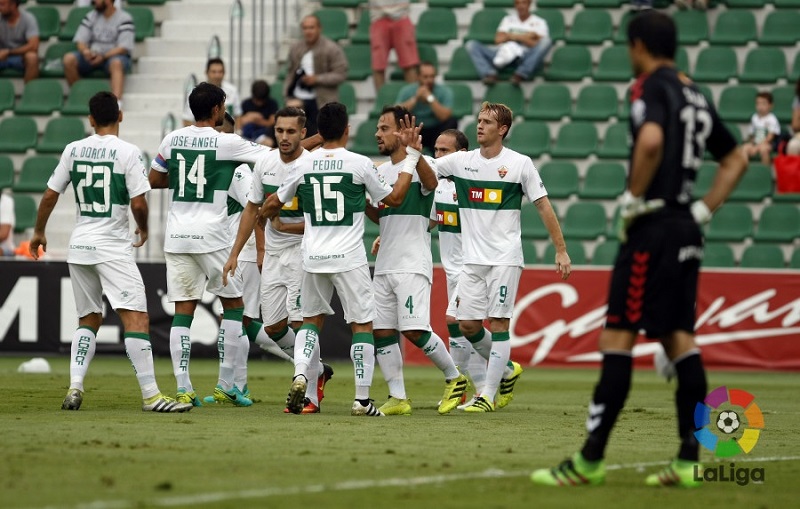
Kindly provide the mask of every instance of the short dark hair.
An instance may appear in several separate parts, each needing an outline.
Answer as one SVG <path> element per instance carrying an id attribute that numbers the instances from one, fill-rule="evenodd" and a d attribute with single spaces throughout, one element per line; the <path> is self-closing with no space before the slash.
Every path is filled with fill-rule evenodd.
<path id="1" fill-rule="evenodd" d="M 192 91 L 189 96 L 189 105 L 196 121 L 206 120 L 211 118 L 213 108 L 225 102 L 226 96 L 225 92 L 220 88 L 207 82 L 200 82 Z"/>
<path id="2" fill-rule="evenodd" d="M 265 101 L 270 98 L 270 87 L 268 83 L 264 80 L 257 80 L 252 83 L 251 88 L 251 97 L 263 101 Z"/>
<path id="3" fill-rule="evenodd" d="M 407 114 L 410 118 L 412 114 L 410 111 L 404 107 L 400 105 L 385 105 L 382 110 L 380 117 L 390 112 L 394 117 L 396 126 L 399 128 L 400 126 L 400 120 L 405 118 Z"/>
<path id="4" fill-rule="evenodd" d="M 768 91 L 761 91 L 757 93 L 756 98 L 762 98 L 766 99 L 769 104 L 773 104 L 774 99 L 772 93 Z"/>
<path id="5" fill-rule="evenodd" d="M 456 149 L 457 151 L 469 149 L 469 141 L 465 134 L 461 131 L 457 129 L 447 129 L 439 135 L 447 135 L 452 136 L 455 140 Z"/>
<path id="6" fill-rule="evenodd" d="M 341 139 L 347 127 L 349 119 L 347 112 L 346 106 L 338 102 L 330 102 L 320 108 L 317 119 L 319 133 L 324 141 L 331 141 Z"/>
<path id="7" fill-rule="evenodd" d="M 98 127 L 103 127 L 110 126 L 118 122 L 119 118 L 119 106 L 117 97 L 109 91 L 101 91 L 92 96 L 89 101 L 89 111 L 95 122 Z"/>
<path id="8" fill-rule="evenodd" d="M 275 121 L 277 122 L 278 118 L 284 117 L 289 118 L 297 118 L 298 124 L 301 129 L 305 127 L 307 119 L 305 111 L 303 109 L 295 107 L 285 107 L 278 110 L 275 115 Z"/>
<path id="9" fill-rule="evenodd" d="M 628 26 L 628 44 L 632 46 L 635 40 L 641 40 L 647 50 L 653 57 L 674 60 L 677 49 L 677 31 L 676 26 L 672 18 L 663 13 L 651 10 L 633 16 Z"/>
<path id="10" fill-rule="evenodd" d="M 420 62 L 419 67 L 425 66 L 429 66 L 433 67 L 436 72 L 438 72 L 438 68 L 437 67 L 433 62 L 425 60 Z"/>
<path id="11" fill-rule="evenodd" d="M 225 65 L 222 59 L 218 57 L 216 57 L 208 59 L 206 66 L 206 73 L 207 73 L 212 65 L 217 64 L 221 65 L 223 67 L 223 71 L 225 69 Z"/>

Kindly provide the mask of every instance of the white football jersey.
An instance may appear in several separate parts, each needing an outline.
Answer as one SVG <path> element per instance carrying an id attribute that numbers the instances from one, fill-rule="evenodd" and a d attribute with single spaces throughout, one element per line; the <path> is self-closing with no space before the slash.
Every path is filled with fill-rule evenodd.
<path id="1" fill-rule="evenodd" d="M 496 157 L 487 160 L 480 153 L 480 149 L 450 154 L 435 160 L 439 175 L 453 178 L 456 190 L 461 224 L 463 256 L 463 264 L 523 266 L 520 214 L 523 197 L 533 202 L 547 195 L 544 185 L 530 158 L 504 147 Z"/>
<path id="2" fill-rule="evenodd" d="M 456 277 L 461 270 L 463 262 L 462 257 L 461 224 L 460 225 L 458 202 L 455 185 L 451 179 L 440 179 L 435 192 L 435 202 L 434 206 L 435 214 L 433 218 L 437 223 L 441 262 L 448 278 Z"/>
<path id="3" fill-rule="evenodd" d="M 139 196 L 151 190 L 139 148 L 112 135 L 95 135 L 68 144 L 47 184 L 50 189 L 62 194 L 70 183 L 74 190 L 77 208 L 76 213 L 76 224 L 70 239 L 67 261 L 74 264 L 93 264 L 132 256 L 132 241 L 128 213 L 131 198 Z"/>
<path id="4" fill-rule="evenodd" d="M 415 170 L 410 188 L 402 204 L 398 207 L 390 207 L 379 201 L 378 208 L 381 243 L 375 264 L 375 275 L 398 273 L 414 273 L 423 275 L 432 281 L 432 264 L 430 243 L 429 222 L 434 195 L 422 186 L 418 175 Z M 378 175 L 389 185 L 394 185 L 405 161 L 394 164 L 388 161 L 377 167 Z M 435 167 L 431 158 L 427 158 L 431 167 Z"/>
<path id="5" fill-rule="evenodd" d="M 297 159 L 288 163 L 282 161 L 279 150 L 273 150 L 255 164 L 250 200 L 260 206 L 268 196 L 276 192 L 281 184 L 285 181 L 288 175 L 296 166 L 301 161 L 308 157 L 310 153 L 305 149 Z M 295 246 L 302 241 L 302 235 L 276 231 L 270 221 L 266 228 L 265 251 L 273 255 L 289 247 Z M 291 201 L 286 203 L 280 212 L 280 220 L 285 223 L 298 223 L 304 221 L 303 212 L 296 195 Z"/>
<path id="6" fill-rule="evenodd" d="M 366 157 L 342 148 L 330 149 L 317 149 L 297 165 L 277 191 L 280 201 L 285 204 L 297 196 L 304 213 L 305 231 L 301 245 L 305 271 L 315 273 L 334 273 L 345 272 L 367 264 L 366 251 L 363 241 L 366 193 L 369 193 L 372 202 L 377 203 L 391 193 L 391 187 L 380 178 L 371 160 Z"/>
<path id="7" fill-rule="evenodd" d="M 267 147 L 247 141 L 235 134 L 220 133 L 210 127 L 189 126 L 172 132 L 165 137 L 151 166 L 152 170 L 169 174 L 169 211 L 165 235 L 164 251 L 174 253 L 207 253 L 231 247 L 236 232 L 231 233 L 228 218 L 228 193 L 236 167 L 243 163 L 253 163 L 269 151 Z"/>
<path id="8" fill-rule="evenodd" d="M 253 173 L 248 164 L 242 164 L 236 168 L 228 193 L 228 215 L 230 223 L 229 227 L 232 235 L 232 242 L 234 242 L 238 231 L 242 213 L 248 202 L 248 195 L 252 185 Z M 238 257 L 239 261 L 257 262 L 257 253 L 255 237 L 255 233 L 251 231 L 251 234 L 244 246 Z"/>

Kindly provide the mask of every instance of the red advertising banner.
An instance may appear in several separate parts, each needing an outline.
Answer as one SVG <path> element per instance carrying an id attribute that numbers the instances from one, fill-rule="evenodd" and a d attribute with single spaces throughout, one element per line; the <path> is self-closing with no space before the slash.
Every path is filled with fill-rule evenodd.
<path id="1" fill-rule="evenodd" d="M 779 271 L 705 270 L 701 273 L 698 292 L 696 339 L 701 348 L 706 366 L 713 369 L 800 370 L 800 272 L 788 270 Z M 568 282 L 561 281 L 553 269 L 525 269 L 522 274 L 511 326 L 512 358 L 525 365 L 580 366 L 599 362 L 597 339 L 604 324 L 607 292 L 610 275 L 610 269 L 574 268 Z M 442 338 L 448 337 L 444 316 L 447 304 L 445 277 L 442 269 L 436 268 L 434 275 L 431 316 L 434 329 Z M 638 366 L 652 365 L 652 355 L 661 344 L 641 338 L 633 350 Z M 423 353 L 406 343 L 406 358 L 409 363 L 428 363 Z"/>

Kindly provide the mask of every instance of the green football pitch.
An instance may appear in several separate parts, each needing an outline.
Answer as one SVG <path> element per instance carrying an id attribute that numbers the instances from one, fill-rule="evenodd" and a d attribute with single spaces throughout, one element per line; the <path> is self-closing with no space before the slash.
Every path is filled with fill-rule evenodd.
<path id="1" fill-rule="evenodd" d="M 357 418 L 348 415 L 353 391 L 352 365 L 336 362 L 334 378 L 329 383 L 321 414 L 300 416 L 281 413 L 293 369 L 289 363 L 254 360 L 250 366 L 250 389 L 257 403 L 250 407 L 208 406 L 177 415 L 142 413 L 137 385 L 127 359 L 96 357 L 90 369 L 83 406 L 77 413 L 59 409 L 68 385 L 68 360 L 64 357 L 49 358 L 52 374 L 17 374 L 17 367 L 25 358 L 0 358 L 0 386 L 4 387 L 0 408 L 1 437 L 0 508 L 30 508 L 121 509 L 147 507 L 240 508 L 282 507 L 329 508 L 383 508 L 672 507 L 684 509 L 718 507 L 795 508 L 800 490 L 800 444 L 795 430 L 800 417 L 797 393 L 799 375 L 786 373 L 710 372 L 709 389 L 723 385 L 752 392 L 765 417 L 765 428 L 751 453 L 718 461 L 705 449 L 701 456 L 706 467 L 723 468 L 722 481 L 708 482 L 696 490 L 645 488 L 643 477 L 663 465 L 677 450 L 673 397 L 674 386 L 650 371 L 636 371 L 629 401 L 613 434 L 607 454 L 608 475 L 604 486 L 574 489 L 534 487 L 527 478 L 532 468 L 551 466 L 576 450 L 582 442 L 587 403 L 598 374 L 596 370 L 526 368 L 509 406 L 492 414 L 472 415 L 457 412 L 441 417 L 435 410 L 443 384 L 439 372 L 431 367 L 407 367 L 404 376 L 415 413 L 405 417 Z M 207 395 L 216 383 L 217 362 L 197 359 L 191 364 L 194 386 Z M 162 391 L 171 393 L 175 386 L 168 359 L 158 359 L 155 367 Z M 764 482 L 726 482 L 731 470 L 757 477 L 760 468 Z M 388 392 L 377 368 L 372 394 L 380 403 Z"/>

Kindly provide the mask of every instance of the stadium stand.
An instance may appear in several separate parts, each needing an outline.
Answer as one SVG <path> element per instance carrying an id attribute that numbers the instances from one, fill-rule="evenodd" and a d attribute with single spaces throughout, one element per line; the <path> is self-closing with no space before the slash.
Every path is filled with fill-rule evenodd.
<path id="1" fill-rule="evenodd" d="M 754 244 L 745 248 L 739 265 L 743 268 L 770 268 L 777 269 L 784 268 L 785 264 L 783 254 L 781 250 L 777 245 L 767 244 Z"/>
<path id="2" fill-rule="evenodd" d="M 58 165 L 59 159 L 52 156 L 29 156 L 24 162 L 19 175 L 13 189 L 17 193 L 43 193 L 47 188 L 47 182 L 56 166 Z"/>

